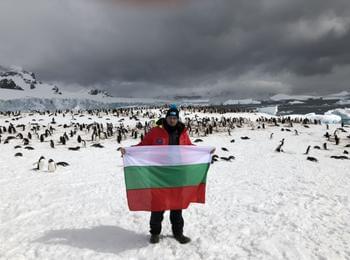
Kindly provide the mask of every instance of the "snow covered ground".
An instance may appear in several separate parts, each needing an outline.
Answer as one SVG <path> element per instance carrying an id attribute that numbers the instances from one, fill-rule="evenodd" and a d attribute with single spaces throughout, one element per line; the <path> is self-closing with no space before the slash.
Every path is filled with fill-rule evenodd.
<path id="1" fill-rule="evenodd" d="M 311 150 L 309 155 L 318 158 L 318 163 L 307 161 L 304 153 L 308 145 L 323 145 L 326 125 L 312 125 L 308 128 L 294 124 L 300 135 L 280 130 L 283 126 L 252 130 L 248 127 L 234 129 L 229 137 L 227 133 L 219 133 L 203 138 L 204 142 L 197 144 L 216 146 L 218 156 L 234 155 L 236 159 L 231 162 L 220 161 L 213 164 L 209 171 L 207 186 L 207 201 L 205 205 L 193 204 L 183 213 L 185 221 L 185 234 L 192 238 L 192 243 L 182 246 L 172 238 L 168 212 L 163 222 L 163 236 L 159 244 L 154 245 L 148 244 L 149 212 L 129 212 L 127 205 L 122 160 L 117 150 L 119 144 L 113 139 L 100 141 L 104 148 L 88 147 L 79 151 L 68 151 L 66 147 L 58 145 L 52 150 L 47 142 L 41 143 L 37 141 L 32 143 L 35 150 L 14 149 L 15 145 L 20 144 L 20 140 L 11 140 L 9 144 L 0 143 L 0 259 L 214 259 L 350 259 L 350 160 L 331 160 L 330 155 L 342 155 L 346 144 L 350 144 L 349 134 L 350 128 L 345 128 L 349 133 L 339 133 L 341 140 L 339 145 L 328 143 L 329 150 Z M 66 161 L 71 165 L 52 173 L 32 170 L 33 164 L 41 155 L 59 161 Z M 47 116 L 35 116 L 35 121 L 45 125 L 52 120 Z M 109 122 L 104 115 L 101 119 L 95 116 L 92 121 L 117 123 L 120 118 L 112 118 Z M 284 153 L 274 152 L 281 138 L 285 138 Z M 28 116 L 11 123 L 18 124 L 28 124 L 34 117 Z M 55 117 L 57 124 L 70 123 L 71 117 Z M 136 140 L 130 139 L 122 142 L 123 147 L 135 144 Z M 8 125 L 5 117 L 0 115 L 0 125 Z M 238 114 L 246 117 L 257 118 L 259 114 Z M 77 118 L 76 122 L 90 122 L 87 117 Z M 135 121 L 125 118 L 125 124 L 135 125 Z M 329 134 L 333 132 L 339 125 L 330 125 Z M 15 152 L 23 152 L 23 157 L 14 157 Z M 240 136 L 249 136 L 250 140 L 241 140 Z M 55 133 L 56 140 L 63 131 Z M 227 147 L 229 152 L 222 151 L 221 147 Z M 271 132 L 275 135 L 270 140 Z M 76 144 L 74 140 L 69 146 Z M 229 141 L 235 139 L 234 144 Z"/>

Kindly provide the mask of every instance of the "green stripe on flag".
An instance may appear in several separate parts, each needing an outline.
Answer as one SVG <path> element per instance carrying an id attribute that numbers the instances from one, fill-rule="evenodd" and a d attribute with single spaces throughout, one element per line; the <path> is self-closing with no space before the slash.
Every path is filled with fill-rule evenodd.
<path id="1" fill-rule="evenodd" d="M 187 165 L 165 166 L 129 166 L 124 168 L 125 174 L 126 189 L 129 189 L 163 188 L 190 186 L 198 185 L 202 183 L 206 183 L 206 178 L 209 167 L 209 163 L 202 164 Z"/>

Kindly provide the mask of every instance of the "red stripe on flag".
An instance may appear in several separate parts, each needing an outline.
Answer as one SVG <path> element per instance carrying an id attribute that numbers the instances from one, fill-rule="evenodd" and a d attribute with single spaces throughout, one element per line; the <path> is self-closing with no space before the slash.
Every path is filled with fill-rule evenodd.
<path id="1" fill-rule="evenodd" d="M 127 196 L 129 209 L 132 211 L 160 211 L 167 210 L 186 209 L 191 202 L 198 203 L 205 203 L 205 184 L 201 184 L 196 186 L 188 186 L 176 188 L 161 188 L 141 189 L 127 190 Z"/>

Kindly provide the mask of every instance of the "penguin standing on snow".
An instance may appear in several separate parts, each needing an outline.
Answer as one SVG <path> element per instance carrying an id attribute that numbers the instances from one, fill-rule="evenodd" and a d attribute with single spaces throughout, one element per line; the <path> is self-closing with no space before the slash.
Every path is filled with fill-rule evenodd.
<path id="1" fill-rule="evenodd" d="M 45 162 L 45 157 L 43 156 L 41 156 L 36 164 L 36 170 L 43 170 Z"/>
<path id="2" fill-rule="evenodd" d="M 57 168 L 56 164 L 53 159 L 49 159 L 48 164 L 48 171 L 51 172 L 55 172 L 56 168 Z"/>

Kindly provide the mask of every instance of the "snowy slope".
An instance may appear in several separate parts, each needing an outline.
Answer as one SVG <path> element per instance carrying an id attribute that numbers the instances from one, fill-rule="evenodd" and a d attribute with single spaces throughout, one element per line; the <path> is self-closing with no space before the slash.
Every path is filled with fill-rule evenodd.
<path id="1" fill-rule="evenodd" d="M 218 133 L 208 137 L 200 137 L 205 141 L 199 145 L 216 145 L 218 155 L 225 156 L 232 154 L 237 158 L 231 162 L 220 161 L 212 165 L 208 176 L 206 205 L 194 204 L 184 211 L 185 233 L 193 239 L 189 245 L 181 245 L 171 238 L 171 230 L 167 213 L 163 222 L 163 236 L 159 245 L 148 244 L 149 213 L 128 211 L 126 199 L 122 159 L 116 150 L 118 146 L 115 140 L 102 140 L 103 149 L 88 147 L 77 152 L 69 151 L 61 145 L 52 150 L 47 143 L 32 142 L 36 149 L 32 151 L 21 150 L 25 156 L 16 159 L 14 145 L 20 144 L 19 140 L 11 140 L 10 144 L 0 144 L 0 259 L 235 259 L 350 259 L 350 233 L 350 188 L 349 161 L 334 160 L 329 156 L 342 154 L 345 143 L 350 143 L 346 136 L 350 133 L 340 133 L 341 146 L 330 144 L 328 151 L 311 149 L 310 155 L 319 158 L 319 163 L 308 162 L 304 153 L 307 145 L 322 145 L 326 125 L 311 125 L 309 129 L 297 124 L 298 136 L 270 126 L 265 129 L 251 130 L 251 127 L 236 128 L 229 137 L 227 133 Z M 59 169 L 54 173 L 32 171 L 33 164 L 41 156 L 71 163 L 69 167 Z M 49 116 L 25 116 L 15 124 L 34 122 L 46 125 L 52 120 Z M 121 118 L 112 117 L 107 121 L 107 116 L 95 117 L 90 120 L 86 117 L 77 117 L 74 122 L 110 122 L 116 125 Z M 240 116 L 254 120 L 265 114 L 230 113 L 224 116 Z M 283 137 L 285 140 L 285 153 L 277 153 L 273 151 Z M 57 124 L 71 123 L 72 117 L 55 117 Z M 0 115 L 0 125 L 8 125 L 9 118 Z M 199 116 L 222 117 L 218 114 L 195 113 Z M 126 146 L 135 144 L 137 140 L 129 139 L 122 144 Z M 125 117 L 125 125 L 135 126 L 135 122 Z M 340 125 L 331 125 L 329 132 L 333 132 Z M 52 138 L 57 139 L 63 132 L 59 131 Z M 251 140 L 241 140 L 240 136 L 249 136 Z M 222 146 L 228 148 L 229 152 L 221 151 Z M 71 146 L 77 144 L 73 140 Z M 269 139 L 272 132 L 274 137 Z M 234 138 L 236 142 L 229 142 Z"/>

